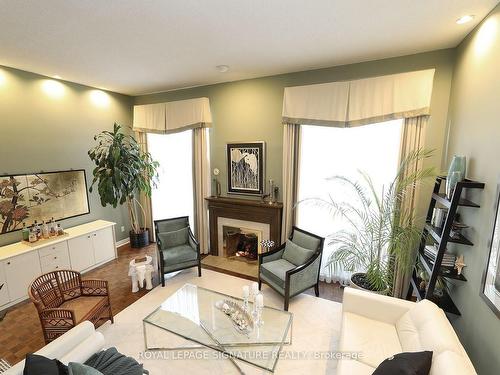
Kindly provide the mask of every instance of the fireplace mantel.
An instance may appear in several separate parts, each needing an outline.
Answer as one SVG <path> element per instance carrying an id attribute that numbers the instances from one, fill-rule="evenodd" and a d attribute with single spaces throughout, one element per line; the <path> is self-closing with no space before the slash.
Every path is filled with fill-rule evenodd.
<path id="1" fill-rule="evenodd" d="M 283 205 L 279 202 L 272 204 L 258 200 L 227 197 L 207 197 L 209 213 L 210 245 L 210 254 L 215 255 L 219 255 L 218 236 L 218 218 L 221 217 L 270 224 L 270 238 L 276 245 L 280 245 L 282 218 L 282 211 Z"/>

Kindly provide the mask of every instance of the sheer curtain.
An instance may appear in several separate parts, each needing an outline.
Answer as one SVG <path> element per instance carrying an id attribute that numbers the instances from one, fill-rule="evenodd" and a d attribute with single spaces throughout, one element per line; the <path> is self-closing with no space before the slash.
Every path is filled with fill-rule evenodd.
<path id="1" fill-rule="evenodd" d="M 333 217 L 331 213 L 307 202 L 307 198 L 322 198 L 329 199 L 329 195 L 336 201 L 352 202 L 355 198 L 346 190 L 337 184 L 331 182 L 327 179 L 334 176 L 344 176 L 355 181 L 359 179 L 359 171 L 365 172 L 371 177 L 378 192 L 381 193 L 383 186 L 391 182 L 395 176 L 398 168 L 403 120 L 396 120 L 353 128 L 342 128 L 302 125 L 300 137 L 300 156 L 298 166 L 299 173 L 297 198 L 299 202 L 296 211 L 297 226 L 322 236 L 326 238 L 320 278 L 328 282 L 339 282 L 344 285 L 349 285 L 350 273 L 340 268 L 326 267 L 328 259 L 336 248 L 329 244 L 328 236 L 339 230 L 349 229 L 349 224 L 337 216 Z"/>
<path id="2" fill-rule="evenodd" d="M 159 184 L 152 192 L 152 209 L 153 219 L 157 220 L 182 216 L 189 216 L 190 225 L 194 226 L 194 204 L 193 199 L 194 195 L 193 184 L 193 130 L 186 130 L 181 132 L 169 134 L 157 134 L 147 133 L 148 148 L 153 158 L 159 162 L 160 166 L 158 170 L 159 176 Z"/>

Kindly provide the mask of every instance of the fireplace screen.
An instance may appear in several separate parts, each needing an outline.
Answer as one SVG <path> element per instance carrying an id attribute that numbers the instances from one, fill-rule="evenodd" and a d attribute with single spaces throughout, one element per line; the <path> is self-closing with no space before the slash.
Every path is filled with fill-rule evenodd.
<path id="1" fill-rule="evenodd" d="M 258 230 L 243 228 L 228 226 L 223 226 L 223 255 L 227 257 L 239 259 L 247 261 L 257 261 L 260 251 L 260 242 L 262 239 L 262 232 Z"/>

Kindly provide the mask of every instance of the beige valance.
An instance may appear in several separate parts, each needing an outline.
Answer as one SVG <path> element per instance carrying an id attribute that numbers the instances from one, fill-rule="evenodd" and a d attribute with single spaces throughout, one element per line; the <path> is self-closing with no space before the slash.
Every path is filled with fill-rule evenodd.
<path id="1" fill-rule="evenodd" d="M 289 87 L 285 88 L 283 106 L 283 123 L 287 123 L 317 125 L 329 124 L 330 125 L 343 126 L 347 120 L 347 108 L 349 93 L 349 82 L 334 82 L 330 83 L 303 86 Z"/>
<path id="2" fill-rule="evenodd" d="M 134 106 L 133 130 L 142 132 L 163 133 L 171 133 L 194 128 L 210 127 L 212 122 L 210 107 L 208 97 L 199 98 L 177 101 L 163 103 Z"/>
<path id="3" fill-rule="evenodd" d="M 335 126 L 341 127 L 362 125 L 392 119 L 413 117 L 430 114 L 430 104 L 435 69 L 426 70 L 348 81 L 313 85 L 290 87 L 285 88 L 283 107 L 283 123 L 288 123 Z"/>

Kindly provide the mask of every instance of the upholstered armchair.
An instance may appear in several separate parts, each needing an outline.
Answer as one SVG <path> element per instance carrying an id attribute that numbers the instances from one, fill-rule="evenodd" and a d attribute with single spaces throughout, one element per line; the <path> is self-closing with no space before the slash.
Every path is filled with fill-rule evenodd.
<path id="1" fill-rule="evenodd" d="M 314 286 L 316 296 L 319 296 L 319 274 L 320 270 L 324 238 L 318 236 L 293 226 L 292 232 L 289 238 L 284 244 L 273 250 L 259 255 L 259 290 L 263 281 L 274 290 L 284 296 L 284 310 L 288 311 L 290 297 L 291 298 Z"/>
<path id="2" fill-rule="evenodd" d="M 159 270 L 162 286 L 165 286 L 165 274 L 196 266 L 198 267 L 198 276 L 201 276 L 201 260 L 199 243 L 194 237 L 189 225 L 189 218 L 186 216 L 170 219 L 158 220 L 154 222 L 159 255 Z"/>
<path id="3" fill-rule="evenodd" d="M 91 322 L 97 327 L 99 323 L 109 320 L 114 321 L 109 296 L 108 281 L 93 279 L 82 280 L 79 272 L 68 270 L 60 270 L 47 273 L 36 278 L 31 284 L 28 290 L 29 297 L 37 309 L 42 327 L 45 342 L 49 343 L 80 323 L 87 320 Z"/>

